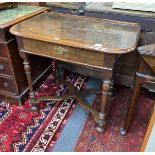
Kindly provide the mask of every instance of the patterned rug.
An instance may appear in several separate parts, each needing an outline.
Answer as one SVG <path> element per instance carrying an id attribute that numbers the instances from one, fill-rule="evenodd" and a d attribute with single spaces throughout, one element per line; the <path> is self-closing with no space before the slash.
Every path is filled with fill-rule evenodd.
<path id="1" fill-rule="evenodd" d="M 108 122 L 107 127 L 105 133 L 101 134 L 98 134 L 95 129 L 93 125 L 94 123 L 92 115 L 89 114 L 78 140 L 74 149 L 75 152 L 129 152 L 138 152 L 142 143 L 147 127 L 149 121 L 149 117 L 152 109 L 155 98 L 153 95 L 144 90 L 142 92 L 138 102 L 132 123 L 127 135 L 126 136 L 122 136 L 119 134 L 119 130 L 123 121 L 124 115 L 125 114 L 123 110 L 124 108 L 125 110 L 131 94 L 131 90 L 132 89 L 121 86 L 119 86 L 119 88 L 114 96 L 109 102 L 108 106 L 106 111 L 109 116 L 111 116 Z M 97 106 L 100 101 L 100 97 L 96 95 L 96 99 L 94 105 L 97 109 Z"/>
<path id="2" fill-rule="evenodd" d="M 124 116 L 124 111 L 128 103 L 131 92 L 130 88 L 119 86 L 119 89 L 117 89 L 116 93 L 111 99 L 106 109 L 107 114 L 110 118 L 108 121 L 106 132 L 103 134 L 98 134 L 94 127 L 94 122 L 91 114 L 87 115 L 82 115 L 86 111 L 81 108 L 79 109 L 84 111 L 78 111 L 77 108 L 76 101 L 73 99 L 68 99 L 61 102 L 53 102 L 39 103 L 39 112 L 30 112 L 29 107 L 30 107 L 29 100 L 22 106 L 20 107 L 7 103 L 4 101 L 0 101 L 0 151 L 3 152 L 35 152 L 52 151 L 53 147 L 55 147 L 54 151 L 60 152 L 60 147 L 64 147 L 64 151 L 66 146 L 61 143 L 61 138 L 69 145 L 74 142 L 74 147 L 67 151 L 87 152 L 126 151 L 139 151 L 143 138 L 145 134 L 149 118 L 155 97 L 151 96 L 147 91 L 143 91 L 140 97 L 135 113 L 136 114 L 132 122 L 131 127 L 127 136 L 121 136 L 119 133 L 119 129 L 123 120 Z M 51 74 L 46 81 L 37 89 L 36 96 L 51 95 L 57 94 L 58 95 L 65 93 L 68 90 L 62 85 L 57 86 L 54 82 L 54 78 Z M 71 73 L 66 76 L 66 80 L 72 83 L 78 90 L 83 89 L 88 85 L 86 81 L 86 77 L 78 74 Z M 83 118 L 78 121 L 77 125 L 73 128 L 73 125 L 78 115 L 83 116 L 88 119 L 84 119 L 80 129 L 74 128 L 79 127 L 80 123 Z M 100 102 L 101 96 L 96 96 L 94 104 L 97 109 Z M 70 124 L 72 128 L 66 132 L 65 127 Z M 68 132 L 71 133 L 69 138 L 67 140 Z M 74 135 L 76 130 L 77 137 L 76 139 Z M 63 132 L 63 138 L 61 137 Z M 60 142 L 57 144 L 58 140 Z M 65 138 L 64 135 L 67 135 Z M 74 119 L 70 118 L 74 117 Z"/>
<path id="3" fill-rule="evenodd" d="M 66 123 L 68 118 L 73 110 L 76 104 L 76 100 L 72 99 L 67 99 L 61 102 L 51 102 L 43 103 L 43 102 L 39 104 L 39 112 L 29 112 L 30 105 L 29 100 L 21 107 L 9 104 L 4 101 L 0 101 L 0 152 L 19 152 L 24 151 L 28 152 L 32 151 L 33 152 L 48 151 L 48 146 L 55 143 L 56 139 L 60 133 L 63 127 Z M 51 74 L 46 81 L 37 89 L 36 93 L 36 97 L 47 95 L 52 95 L 56 94 L 58 95 L 63 94 L 68 90 L 62 85 L 58 85 L 54 83 L 54 78 Z M 79 90 L 86 86 L 86 77 L 81 75 L 77 74 L 70 73 L 70 74 L 66 76 L 66 80 L 73 84 Z"/>

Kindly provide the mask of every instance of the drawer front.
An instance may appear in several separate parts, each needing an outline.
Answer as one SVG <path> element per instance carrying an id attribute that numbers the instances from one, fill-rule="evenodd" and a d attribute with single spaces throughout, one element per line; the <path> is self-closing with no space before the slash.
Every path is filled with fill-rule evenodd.
<path id="1" fill-rule="evenodd" d="M 12 93 L 16 93 L 16 87 L 15 87 L 13 79 L 9 78 L 0 77 L 0 90 L 3 91 L 9 92 Z"/>
<path id="2" fill-rule="evenodd" d="M 8 50 L 7 45 L 0 43 L 0 57 L 3 58 L 8 58 Z"/>
<path id="3" fill-rule="evenodd" d="M 95 67 L 103 67 L 104 57 L 104 53 L 99 52 L 95 51 L 88 50 L 77 48 L 66 46 L 50 43 L 37 41 L 33 40 L 23 39 L 23 43 L 21 44 L 25 47 L 21 47 L 25 50 L 31 53 L 40 55 L 45 56 L 51 57 L 57 59 L 74 63 L 79 64 L 85 65 L 89 65 Z"/>
<path id="4" fill-rule="evenodd" d="M 10 75 L 11 77 L 12 73 L 11 70 L 9 66 L 9 62 L 6 60 L 4 60 L 0 59 L 0 74 Z"/>

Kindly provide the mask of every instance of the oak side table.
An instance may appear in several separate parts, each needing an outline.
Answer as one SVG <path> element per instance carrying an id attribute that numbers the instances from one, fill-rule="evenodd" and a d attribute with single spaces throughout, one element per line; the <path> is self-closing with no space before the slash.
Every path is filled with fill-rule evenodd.
<path id="1" fill-rule="evenodd" d="M 82 66 L 88 69 L 93 72 L 92 76 L 98 73 L 98 76 L 103 79 L 102 90 L 102 98 L 99 111 L 92 107 L 84 103 L 82 98 L 75 94 L 78 94 L 75 89 L 71 88 L 74 93 L 73 93 L 81 106 L 85 108 L 91 112 L 97 125 L 96 126 L 97 131 L 101 133 L 105 130 L 106 118 L 105 107 L 111 86 L 111 84 L 114 80 L 115 71 L 117 66 L 117 61 L 119 61 L 119 56 L 124 53 L 127 53 L 132 51 L 136 48 L 139 37 L 140 32 L 140 28 L 138 24 L 134 23 L 130 23 L 117 21 L 107 20 L 97 18 L 85 17 L 73 15 L 58 13 L 50 12 L 52 13 L 43 13 L 16 25 L 11 28 L 10 32 L 16 36 L 18 42 L 18 46 L 20 54 L 24 61 L 24 66 L 30 88 L 31 110 L 37 110 L 37 102 L 41 99 L 49 100 L 46 98 L 35 99 L 34 92 L 32 85 L 31 76 L 31 66 L 29 61 L 28 56 L 32 54 L 55 59 L 61 61 Z"/>

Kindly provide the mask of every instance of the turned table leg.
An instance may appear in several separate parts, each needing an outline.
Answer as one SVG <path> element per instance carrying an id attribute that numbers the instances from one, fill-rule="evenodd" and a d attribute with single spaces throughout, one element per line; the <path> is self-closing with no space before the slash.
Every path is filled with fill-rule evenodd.
<path id="1" fill-rule="evenodd" d="M 105 130 L 105 126 L 107 121 L 106 120 L 105 106 L 106 106 L 108 99 L 109 94 L 111 87 L 111 80 L 103 80 L 102 87 L 102 94 L 101 105 L 99 115 L 100 120 L 103 120 L 101 121 L 97 124 L 96 130 L 100 133 L 104 132 Z"/>
<path id="2" fill-rule="evenodd" d="M 31 68 L 29 59 L 28 55 L 24 53 L 20 53 L 20 56 L 23 58 L 24 62 L 23 61 L 25 73 L 27 78 L 30 92 L 29 93 L 31 107 L 30 108 L 31 111 L 37 111 L 38 109 L 36 105 L 35 106 L 36 102 L 34 101 L 36 101 L 33 89 L 32 83 L 31 72 Z"/>

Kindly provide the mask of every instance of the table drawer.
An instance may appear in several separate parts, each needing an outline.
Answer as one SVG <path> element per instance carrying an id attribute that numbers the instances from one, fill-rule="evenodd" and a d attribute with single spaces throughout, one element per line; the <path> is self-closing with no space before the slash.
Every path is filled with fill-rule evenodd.
<path id="1" fill-rule="evenodd" d="M 66 46 L 50 43 L 37 41 L 35 40 L 23 39 L 23 43 L 24 47 L 21 47 L 25 50 L 31 53 L 49 57 L 61 60 L 78 64 L 94 66 L 95 67 L 103 67 L 104 57 L 105 54 L 101 52 L 94 51 L 77 48 Z"/>
<path id="2" fill-rule="evenodd" d="M 0 57 L 3 58 L 8 58 L 8 50 L 7 45 L 6 45 L 2 43 L 0 43 Z"/>
<path id="3" fill-rule="evenodd" d="M 12 78 L 8 78 L 0 77 L 0 91 L 6 91 L 12 93 L 16 93 L 16 87 L 15 86 Z"/>
<path id="4" fill-rule="evenodd" d="M 10 75 L 11 77 L 12 73 L 9 65 L 9 62 L 6 60 L 4 60 L 0 59 L 0 74 Z"/>

